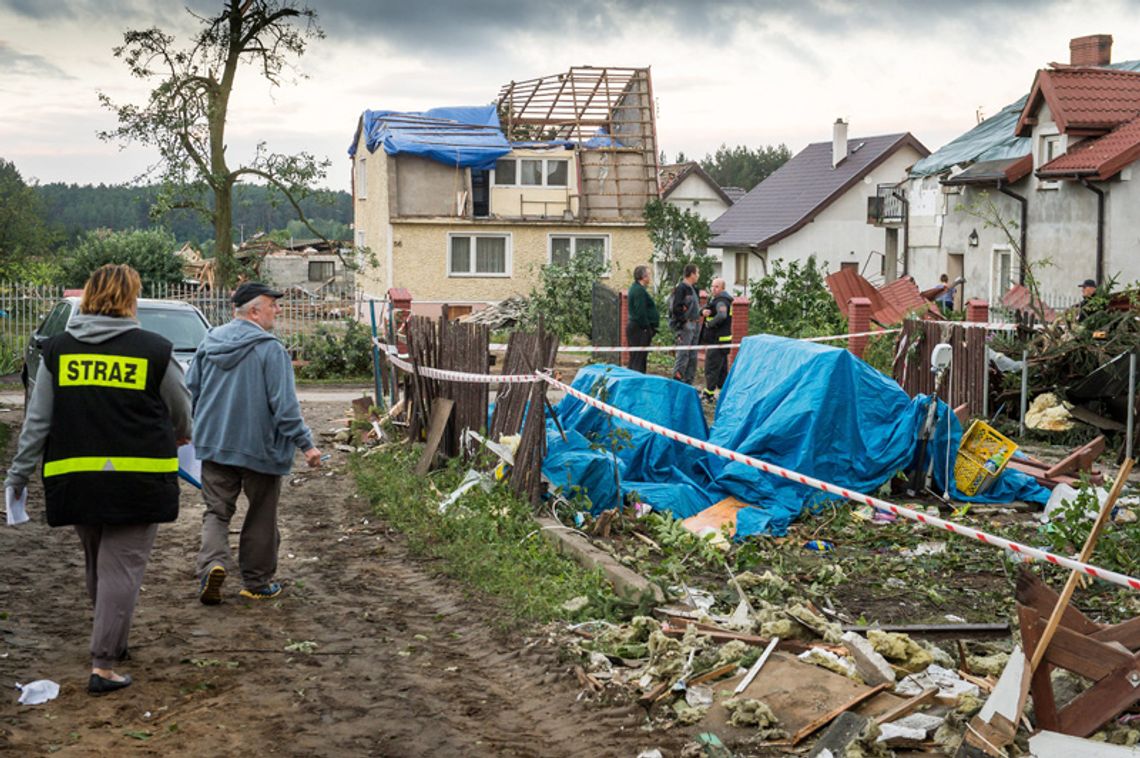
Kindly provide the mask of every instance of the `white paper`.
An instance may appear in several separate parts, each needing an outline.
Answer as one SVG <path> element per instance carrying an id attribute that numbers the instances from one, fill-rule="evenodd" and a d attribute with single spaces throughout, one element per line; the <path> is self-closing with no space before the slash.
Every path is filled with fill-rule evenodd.
<path id="1" fill-rule="evenodd" d="M 5 493 L 7 520 L 9 526 L 21 524 L 29 520 L 26 511 L 27 487 L 22 488 L 18 494 L 13 487 L 7 487 Z"/>
<path id="2" fill-rule="evenodd" d="M 180 472 L 186 478 L 197 487 L 201 488 L 201 477 L 202 463 L 196 456 L 195 449 L 192 443 L 178 447 L 177 455 Z"/>

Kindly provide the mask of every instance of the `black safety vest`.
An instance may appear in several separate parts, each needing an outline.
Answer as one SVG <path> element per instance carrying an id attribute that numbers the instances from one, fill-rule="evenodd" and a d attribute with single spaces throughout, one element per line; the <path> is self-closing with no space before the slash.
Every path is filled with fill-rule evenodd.
<path id="1" fill-rule="evenodd" d="M 53 526 L 72 524 L 137 524 L 175 521 L 178 511 L 177 453 L 172 420 L 159 391 L 172 353 L 172 344 L 161 336 L 136 328 L 99 344 L 83 342 L 65 332 L 46 341 L 42 356 L 52 375 L 53 403 L 51 424 L 42 461 L 48 523 Z"/>
<path id="2" fill-rule="evenodd" d="M 725 292 L 721 292 L 708 303 L 710 314 L 706 319 L 706 343 L 732 343 L 732 309 L 733 297 Z M 711 323 L 717 314 L 717 300 L 725 303 L 727 310 L 727 318 L 715 326 Z"/>

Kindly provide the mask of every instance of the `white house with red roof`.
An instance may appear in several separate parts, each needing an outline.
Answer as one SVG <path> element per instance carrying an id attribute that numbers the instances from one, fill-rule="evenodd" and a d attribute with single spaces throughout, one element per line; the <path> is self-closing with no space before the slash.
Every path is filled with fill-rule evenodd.
<path id="1" fill-rule="evenodd" d="M 738 199 L 745 193 L 738 188 L 722 188 L 695 160 L 681 163 L 662 165 L 659 169 L 659 180 L 661 200 L 684 211 L 689 211 L 712 223 L 734 204 L 733 191 Z M 705 251 L 714 262 L 712 274 L 715 278 L 723 275 L 721 248 L 709 247 Z M 736 288 L 738 292 L 745 292 L 746 282 Z M 734 276 L 730 263 L 729 276 Z"/>
<path id="2" fill-rule="evenodd" d="M 967 278 L 959 296 L 983 298 L 998 304 L 1013 285 L 1024 284 L 1028 271 L 1034 275 L 1048 304 L 1066 306 L 1079 300 L 1078 284 L 1089 277 L 1103 283 L 1113 276 L 1120 285 L 1140 279 L 1140 175 L 1134 176 L 1134 167 L 1140 156 L 1140 60 L 1111 64 L 1111 35 L 1092 35 L 1071 40 L 1069 64 L 1054 63 L 1036 73 L 1029 94 L 916 164 L 906 185 L 911 243 L 906 251 L 910 271 L 923 286 L 933 286 L 941 273 Z"/>

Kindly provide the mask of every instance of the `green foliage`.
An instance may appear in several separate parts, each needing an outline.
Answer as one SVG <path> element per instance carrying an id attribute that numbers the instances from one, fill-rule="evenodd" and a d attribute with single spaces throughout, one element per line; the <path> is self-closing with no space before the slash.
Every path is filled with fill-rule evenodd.
<path id="1" fill-rule="evenodd" d="M 557 334 L 564 340 L 574 335 L 590 336 L 592 291 L 594 283 L 609 271 L 609 265 L 592 255 L 574 255 L 566 265 L 549 264 L 539 268 L 539 285 L 530 292 L 525 320 L 528 326 L 536 323 L 541 314 L 545 328 Z"/>
<path id="2" fill-rule="evenodd" d="M 655 198 L 648 203 L 643 212 L 653 249 L 651 260 L 659 266 L 661 271 L 660 288 L 666 294 L 680 281 L 685 264 L 693 263 L 699 266 L 700 274 L 697 284 L 698 289 L 707 289 L 711 280 L 713 262 L 706 251 L 711 234 L 708 222 L 697 214 L 688 209 L 684 210 Z"/>
<path id="3" fill-rule="evenodd" d="M 61 261 L 57 284 L 72 288 L 82 287 L 93 270 L 107 263 L 128 264 L 137 270 L 142 280 L 144 296 L 150 292 L 152 287 L 159 284 L 173 284 L 181 282 L 183 277 L 181 260 L 173 254 L 178 246 L 172 235 L 162 230 L 152 229 L 121 232 L 96 231 L 85 234 L 75 246 L 66 251 Z"/>
<path id="4" fill-rule="evenodd" d="M 101 103 L 116 114 L 118 127 L 99 134 L 104 139 L 127 143 L 136 142 L 156 150 L 159 157 L 153 172 L 160 176 L 162 187 L 151 210 L 157 216 L 177 208 L 190 209 L 208 219 L 214 228 L 217 275 L 223 284 L 231 284 L 237 275 L 232 242 L 233 189 L 239 183 L 253 181 L 267 184 L 276 202 L 286 203 L 301 216 L 300 201 L 310 193 L 312 185 L 323 177 L 329 163 L 304 152 L 293 154 L 272 153 L 262 142 L 243 163 L 227 152 L 226 128 L 237 72 L 248 65 L 271 86 L 278 86 L 293 68 L 292 59 L 303 55 L 310 41 L 325 36 L 316 23 L 316 13 L 289 0 L 225 0 L 221 11 L 211 17 L 192 14 L 199 27 L 187 44 L 155 27 L 124 32 L 124 44 L 114 50 L 133 76 L 153 86 L 144 105 L 116 104 L 105 94 L 99 93 Z"/>
<path id="5" fill-rule="evenodd" d="M 320 324 L 314 334 L 304 336 L 301 341 L 301 354 L 308 363 L 299 369 L 299 376 L 309 379 L 355 378 L 370 376 L 372 372 L 371 328 L 356 320 L 348 320 L 343 326 Z"/>
<path id="6" fill-rule="evenodd" d="M 29 273 L 35 273 L 35 260 L 47 254 L 54 243 L 54 236 L 46 222 L 46 211 L 34 186 L 27 186 L 13 163 L 0 159 L 0 279 L 29 279 Z"/>
<path id="7" fill-rule="evenodd" d="M 713 154 L 706 155 L 700 162 L 701 166 L 719 185 L 737 187 L 750 190 L 774 172 L 793 156 L 787 145 L 767 146 L 751 149 L 741 145 L 730 148 L 723 143 Z"/>
<path id="8" fill-rule="evenodd" d="M 516 621 L 544 621 L 571 616 L 561 606 L 573 597 L 586 596 L 591 603 L 576 615 L 585 618 L 614 617 L 619 610 L 611 590 L 599 570 L 588 571 L 556 551 L 541 535 L 528 503 L 514 496 L 502 483 L 487 492 L 476 486 L 445 512 L 440 514 L 437 497 L 421 478 L 412 474 L 422 446 L 401 444 L 377 449 L 370 457 L 353 459 L 352 467 L 361 494 L 367 497 L 380 517 L 407 536 L 412 551 L 437 559 L 442 571 L 501 601 L 503 612 Z M 466 467 L 457 459 L 445 468 L 431 475 L 436 491 L 447 493 L 459 484 Z"/>
<path id="9" fill-rule="evenodd" d="M 1048 549 L 1052 552 L 1065 555 L 1077 555 L 1087 540 L 1100 507 L 1096 490 L 1089 482 L 1086 476 L 1082 476 L 1082 481 L 1074 498 L 1055 507 L 1051 513 L 1049 522 L 1041 526 L 1041 532 L 1048 542 Z M 1104 568 L 1128 575 L 1134 575 L 1140 568 L 1140 557 L 1135 548 L 1140 540 L 1140 520 L 1129 523 L 1114 523 L 1109 521 L 1096 543 L 1093 563 Z"/>
<path id="10" fill-rule="evenodd" d="M 846 323 L 825 283 L 827 273 L 826 264 L 819 266 L 813 254 L 805 262 L 793 261 L 786 263 L 781 259 L 771 260 L 768 274 L 760 279 L 750 281 L 751 302 L 749 314 L 749 333 L 765 333 L 791 337 L 806 337 L 838 334 L 846 332 Z"/>

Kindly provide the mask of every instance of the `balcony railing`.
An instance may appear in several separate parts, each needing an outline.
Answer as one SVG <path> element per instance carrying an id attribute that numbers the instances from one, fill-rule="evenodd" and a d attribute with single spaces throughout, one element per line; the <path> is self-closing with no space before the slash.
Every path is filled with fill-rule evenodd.
<path id="1" fill-rule="evenodd" d="M 900 224 L 904 222 L 906 214 L 906 205 L 902 198 L 903 190 L 894 184 L 879 184 L 877 190 L 876 195 L 868 197 L 867 214 L 867 223 L 879 226 L 886 226 Z"/>

